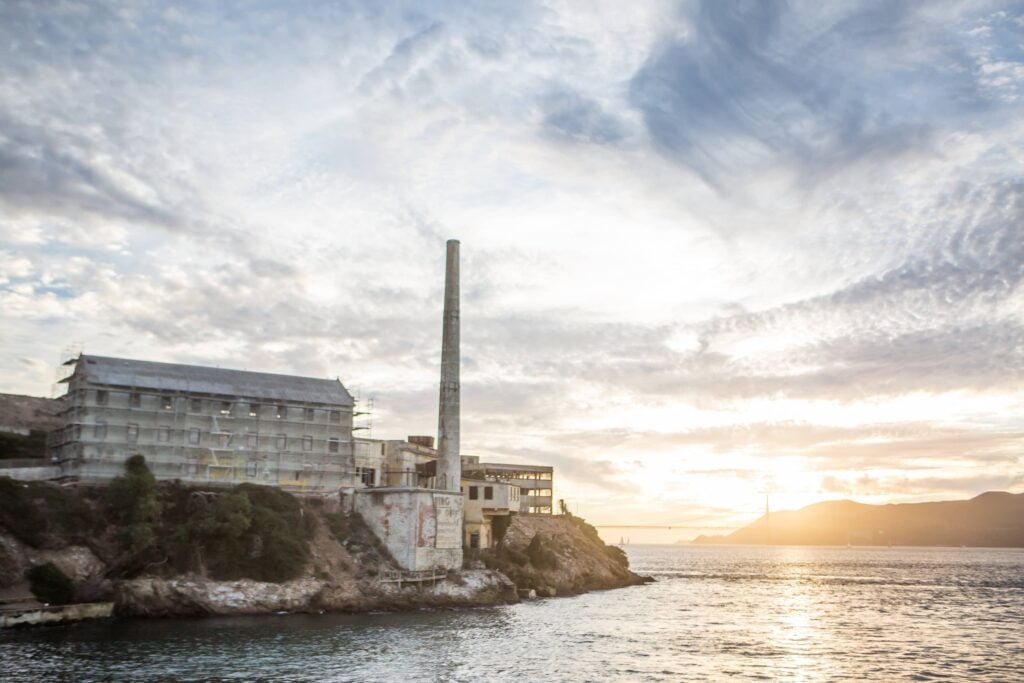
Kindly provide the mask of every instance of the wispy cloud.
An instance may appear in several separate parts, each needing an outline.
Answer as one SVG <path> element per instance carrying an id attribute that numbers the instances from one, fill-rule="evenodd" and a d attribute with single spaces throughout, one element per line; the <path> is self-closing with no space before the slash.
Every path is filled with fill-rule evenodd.
<path id="1" fill-rule="evenodd" d="M 1006 2 L 808 4 L 772 2 L 595 3 L 583 10 L 568 3 L 340 3 L 312 1 L 262 4 L 9 2 L 0 7 L 0 96 L 0 362 L 9 392 L 48 393 L 60 349 L 76 341 L 92 352 L 338 377 L 377 399 L 376 434 L 397 437 L 434 430 L 443 240 L 459 236 L 463 243 L 465 442 L 468 453 L 556 464 L 556 496 L 582 502 L 600 520 L 628 515 L 728 519 L 722 501 L 735 499 L 736 523 L 767 490 L 794 504 L 836 494 L 882 500 L 970 494 L 985 486 L 1019 486 L 1020 411 L 1024 408 L 1024 155 L 1024 24 L 1019 6 Z"/>

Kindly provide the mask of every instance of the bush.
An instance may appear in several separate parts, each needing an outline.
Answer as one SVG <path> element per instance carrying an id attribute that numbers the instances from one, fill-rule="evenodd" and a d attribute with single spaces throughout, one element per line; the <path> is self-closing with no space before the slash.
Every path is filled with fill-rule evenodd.
<path id="1" fill-rule="evenodd" d="M 74 587 L 72 581 L 55 565 L 51 561 L 43 564 L 31 567 L 26 573 L 26 577 L 30 582 L 30 591 L 42 602 L 53 605 L 61 605 L 71 603 L 74 598 Z"/>
<path id="2" fill-rule="evenodd" d="M 122 525 L 121 542 L 130 553 L 139 553 L 153 545 L 156 539 L 154 524 L 160 520 L 161 506 L 157 496 L 157 488 L 156 481 L 146 464 L 144 456 L 136 454 L 130 457 L 125 463 L 125 474 L 114 479 L 108 490 L 108 506 L 115 521 Z"/>

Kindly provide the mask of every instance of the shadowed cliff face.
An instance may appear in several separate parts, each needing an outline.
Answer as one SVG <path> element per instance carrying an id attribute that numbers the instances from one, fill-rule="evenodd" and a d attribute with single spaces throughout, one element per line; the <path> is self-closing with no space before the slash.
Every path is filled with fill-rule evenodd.
<path id="1" fill-rule="evenodd" d="M 482 553 L 481 558 L 487 567 L 497 569 L 512 579 L 521 591 L 535 590 L 539 596 L 570 595 L 595 590 L 609 589 L 644 583 L 646 579 L 630 571 L 625 553 L 619 548 L 606 545 L 599 537 L 596 530 L 579 517 L 567 516 L 520 515 L 514 517 L 498 548 Z"/>
<path id="2" fill-rule="evenodd" d="M 969 500 L 911 504 L 869 505 L 843 500 L 815 504 L 796 511 L 775 512 L 727 536 L 699 537 L 694 543 L 769 544 L 792 545 L 866 545 L 1024 547 L 1024 495 L 1001 492 L 987 492 Z"/>

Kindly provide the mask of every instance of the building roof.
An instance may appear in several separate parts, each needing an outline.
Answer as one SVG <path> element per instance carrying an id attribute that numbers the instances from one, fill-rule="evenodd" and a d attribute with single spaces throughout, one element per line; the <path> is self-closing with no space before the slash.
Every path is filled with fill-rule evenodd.
<path id="1" fill-rule="evenodd" d="M 499 463 L 477 462 L 468 461 L 470 462 L 463 462 L 463 469 L 472 471 L 487 470 L 507 472 L 535 472 L 540 473 L 553 472 L 553 466 L 516 464 L 510 463 Z"/>
<path id="2" fill-rule="evenodd" d="M 326 404 L 342 406 L 353 406 L 352 396 L 338 380 L 333 380 L 178 364 L 144 361 L 88 355 L 83 355 L 76 359 L 76 374 L 80 373 L 91 383 L 114 386 L 238 397 Z"/>

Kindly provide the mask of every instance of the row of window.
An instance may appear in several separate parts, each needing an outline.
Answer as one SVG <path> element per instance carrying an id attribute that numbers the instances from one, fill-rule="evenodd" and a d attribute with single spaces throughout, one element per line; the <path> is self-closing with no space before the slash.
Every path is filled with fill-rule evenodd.
<path id="1" fill-rule="evenodd" d="M 211 405 L 209 410 L 217 410 L 220 415 L 231 416 L 235 410 L 235 403 L 230 401 L 219 401 L 191 397 L 188 401 L 188 410 L 192 413 L 204 413 L 207 402 Z M 296 418 L 300 413 L 305 421 L 314 421 L 316 416 L 316 408 L 292 408 Z M 287 419 L 289 415 L 289 405 L 275 404 L 273 410 L 275 419 Z M 162 410 L 174 410 L 175 397 L 168 395 L 159 395 Z M 96 405 L 105 406 L 109 404 L 109 390 L 96 390 Z M 247 403 L 249 417 L 259 417 L 264 405 L 256 402 Z M 129 399 L 129 406 L 133 408 L 141 408 L 142 394 L 137 392 L 131 392 Z M 333 423 L 341 423 L 341 410 L 328 410 L 329 420 Z"/>
<path id="2" fill-rule="evenodd" d="M 287 434 L 277 434 L 272 437 L 262 436 L 257 432 L 246 432 L 245 437 L 245 447 L 250 450 L 259 450 L 261 440 L 273 439 L 275 450 L 287 450 L 289 439 Z M 227 431 L 208 435 L 220 447 L 227 448 L 236 447 L 241 444 L 236 443 L 236 434 Z M 189 445 L 200 445 L 203 439 L 203 432 L 197 428 L 191 428 L 183 432 Z M 102 440 L 107 439 L 108 427 L 105 421 L 97 421 L 93 426 L 93 439 Z M 156 428 L 156 442 L 169 443 L 172 438 L 173 428 L 166 426 Z M 140 431 L 139 424 L 130 423 L 125 426 L 127 442 L 138 442 Z M 340 452 L 340 438 L 330 436 L 327 440 L 327 452 L 332 453 Z M 303 435 L 301 439 L 302 451 L 313 451 L 314 439 L 312 435 Z M 81 428 L 76 424 L 74 439 L 81 437 Z"/>
<path id="3" fill-rule="evenodd" d="M 493 500 L 494 495 L 493 486 L 468 486 L 468 496 L 470 500 L 478 500 L 480 496 L 480 492 L 479 489 L 483 488 L 483 500 Z"/>

